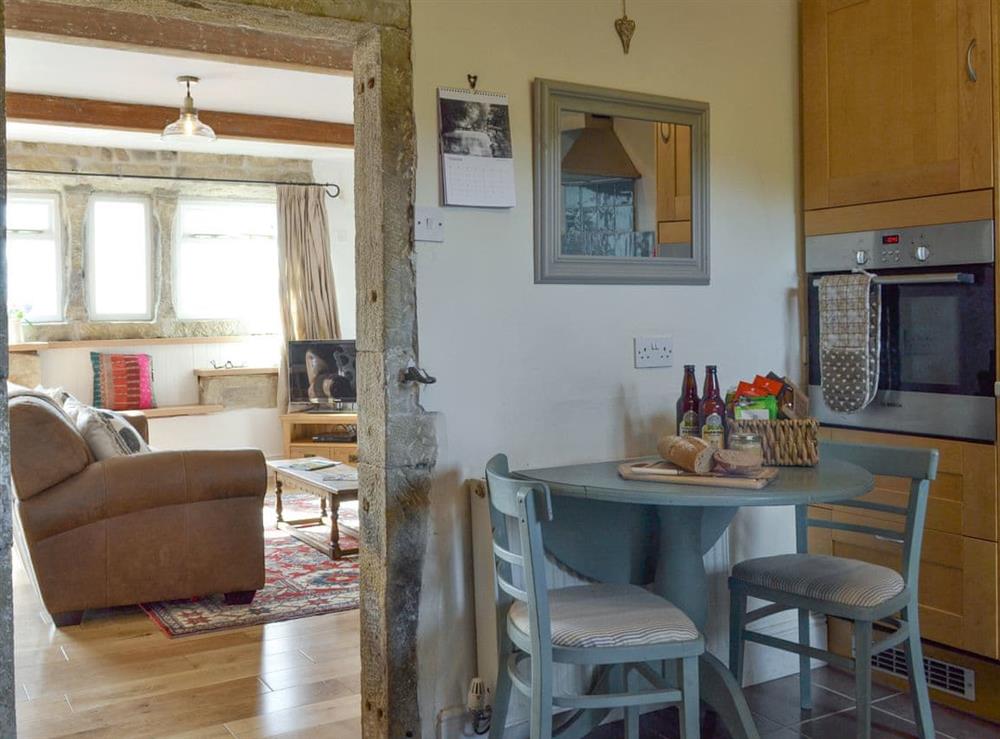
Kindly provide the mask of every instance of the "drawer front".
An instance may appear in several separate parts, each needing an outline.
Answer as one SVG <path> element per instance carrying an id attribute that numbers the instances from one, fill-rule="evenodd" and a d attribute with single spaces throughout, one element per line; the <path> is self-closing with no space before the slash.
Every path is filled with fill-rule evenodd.
<path id="1" fill-rule="evenodd" d="M 323 457 L 334 459 L 330 455 L 329 448 L 324 446 L 317 446 L 313 444 L 305 444 L 301 445 L 291 444 L 289 447 L 289 454 L 290 458 Z"/>
<path id="2" fill-rule="evenodd" d="M 358 461 L 357 444 L 333 444 L 328 449 L 326 456 L 332 460 L 342 462 L 347 464 L 356 465 Z"/>
<path id="3" fill-rule="evenodd" d="M 992 658 L 998 658 L 997 546 L 995 542 L 938 531 L 925 529 L 920 569 L 919 598 L 922 637 Z M 901 570 L 901 547 L 897 544 L 854 532 L 811 528 L 809 534 L 810 551 L 866 561 Z M 855 513 L 849 509 L 814 506 L 810 508 L 810 517 L 898 530 L 903 530 L 902 518 Z"/>
<path id="4" fill-rule="evenodd" d="M 842 429 L 821 429 L 820 437 L 837 442 L 938 449 L 940 455 L 937 479 L 931 483 L 926 524 L 926 529 L 997 542 L 998 538 L 997 513 L 996 450 L 994 445 Z M 862 498 L 898 506 L 906 506 L 909 494 L 909 481 L 904 479 L 876 476 L 876 489 Z"/>

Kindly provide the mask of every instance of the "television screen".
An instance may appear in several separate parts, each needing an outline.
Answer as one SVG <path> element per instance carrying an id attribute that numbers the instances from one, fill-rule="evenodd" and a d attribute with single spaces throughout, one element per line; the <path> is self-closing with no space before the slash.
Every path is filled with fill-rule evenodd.
<path id="1" fill-rule="evenodd" d="M 324 340 L 320 341 L 291 341 L 288 346 L 289 376 L 289 400 L 293 403 L 306 403 L 322 405 L 333 405 L 339 402 L 355 402 L 357 398 L 356 383 L 356 349 L 354 340 Z"/>

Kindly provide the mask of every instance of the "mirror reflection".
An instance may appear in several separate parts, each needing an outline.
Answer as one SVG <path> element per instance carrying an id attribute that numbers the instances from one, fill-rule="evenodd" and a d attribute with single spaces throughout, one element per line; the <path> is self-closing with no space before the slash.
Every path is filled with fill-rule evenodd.
<path id="1" fill-rule="evenodd" d="M 563 110 L 560 116 L 561 152 L 561 197 L 562 211 L 561 254 L 566 255 L 647 258 L 692 256 L 691 232 L 691 126 Z"/>

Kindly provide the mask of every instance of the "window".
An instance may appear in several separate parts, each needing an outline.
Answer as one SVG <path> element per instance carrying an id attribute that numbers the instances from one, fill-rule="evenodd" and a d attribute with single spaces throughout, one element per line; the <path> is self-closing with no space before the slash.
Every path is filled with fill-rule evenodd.
<path id="1" fill-rule="evenodd" d="M 91 200 L 88 224 L 87 253 L 88 301 L 91 320 L 147 320 L 152 318 L 151 295 L 151 229 L 149 203 L 145 198 L 125 197 L 101 195 Z"/>
<path id="2" fill-rule="evenodd" d="M 10 194 L 7 203 L 7 241 L 6 245 L 8 300 L 9 308 L 23 310 L 28 320 L 34 322 L 61 321 L 63 316 L 62 275 L 62 258 L 60 233 L 59 202 L 57 196 L 48 194 L 25 194 Z"/>
<path id="3" fill-rule="evenodd" d="M 184 319 L 227 319 L 240 321 L 248 331 L 264 333 L 277 332 L 279 326 L 277 232 L 276 204 L 271 202 L 202 200 L 182 200 L 178 206 L 174 293 L 177 317 Z"/>

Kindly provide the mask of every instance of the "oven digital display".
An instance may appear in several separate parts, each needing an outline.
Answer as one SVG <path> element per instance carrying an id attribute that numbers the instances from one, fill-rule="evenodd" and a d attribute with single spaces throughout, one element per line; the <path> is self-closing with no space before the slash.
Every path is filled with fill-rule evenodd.
<path id="1" fill-rule="evenodd" d="M 899 243 L 900 239 L 899 234 L 890 234 L 882 236 L 882 245 L 894 245 Z"/>

